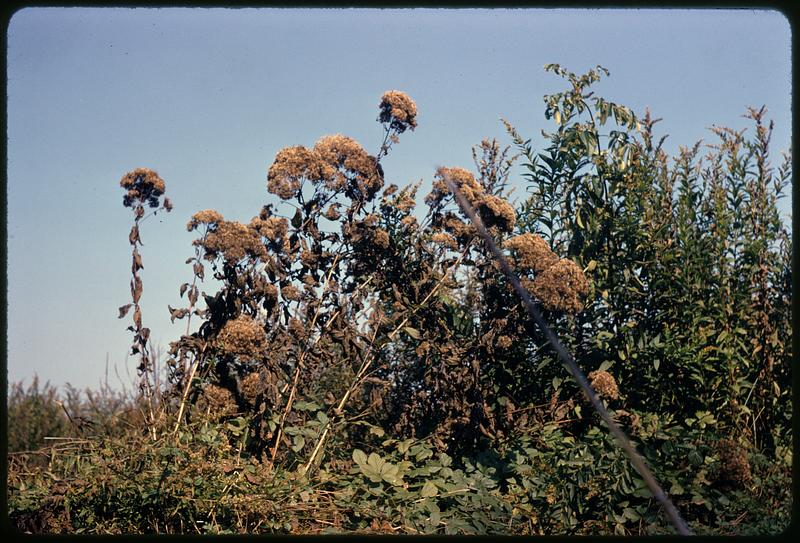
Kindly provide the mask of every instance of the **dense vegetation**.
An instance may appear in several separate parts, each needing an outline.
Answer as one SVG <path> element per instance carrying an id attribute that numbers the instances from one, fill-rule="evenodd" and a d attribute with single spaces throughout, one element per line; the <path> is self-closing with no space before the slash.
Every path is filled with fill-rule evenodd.
<path id="1" fill-rule="evenodd" d="M 763 109 L 748 109 L 749 131 L 713 128 L 714 144 L 689 146 L 669 160 L 654 129 L 658 120 L 595 96 L 590 88 L 606 71 L 600 67 L 580 76 L 552 64 L 545 68 L 566 80 L 566 91 L 545 97 L 545 117 L 555 124 L 542 151 L 506 122 L 512 148 L 487 139 L 474 148 L 475 170 L 442 166 L 419 211 L 416 186 L 385 185 L 380 161 L 417 122 L 416 104 L 406 94 L 391 90 L 381 98 L 379 118 L 386 135 L 375 157 L 346 135 L 323 136 L 314 146 L 281 149 L 269 170 L 267 188 L 282 204 L 264 206 L 248 224 L 226 219 L 212 209 L 195 213 L 187 227 L 196 233 L 190 280 L 179 286 L 187 307 L 169 308 L 173 319 L 186 319 L 186 333 L 171 345 L 166 375 L 160 381 L 139 303 L 142 295 L 140 229 L 148 214 L 171 210 L 164 181 L 152 170 L 139 168 L 123 177 L 124 205 L 133 211 L 131 303 L 120 308 L 120 318 L 132 315 L 133 353 L 139 356 L 140 393 L 122 398 L 106 388 L 83 399 L 73 389 L 59 406 L 53 387 L 12 387 L 9 399 L 9 513 L 13 527 L 28 532 L 131 533 L 375 533 L 644 534 L 673 533 L 659 506 L 542 337 L 442 181 L 445 175 L 454 180 L 510 257 L 523 281 L 693 530 L 702 534 L 778 533 L 788 526 L 791 504 L 791 240 L 775 206 L 792 177 L 788 155 L 775 169 L 768 154 L 771 129 Z M 522 170 L 527 192 L 516 210 L 506 198 L 514 161 Z M 209 267 L 220 288 L 214 293 L 200 291 Z"/>

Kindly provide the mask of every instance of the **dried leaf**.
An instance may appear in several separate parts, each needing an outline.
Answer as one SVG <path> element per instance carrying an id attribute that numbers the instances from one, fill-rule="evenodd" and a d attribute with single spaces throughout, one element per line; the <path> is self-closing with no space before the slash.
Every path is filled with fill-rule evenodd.
<path id="1" fill-rule="evenodd" d="M 196 276 L 200 278 L 202 281 L 204 278 L 204 267 L 202 263 L 198 262 L 196 262 L 193 267 L 194 272 Z"/>
<path id="2" fill-rule="evenodd" d="M 184 297 L 183 296 L 189 286 L 189 284 L 187 283 L 183 283 L 180 288 L 180 297 Z"/>
<path id="3" fill-rule="evenodd" d="M 142 282 L 139 277 L 135 275 L 131 283 L 131 290 L 133 302 L 136 305 L 141 297 L 142 291 Z"/>
<path id="4" fill-rule="evenodd" d="M 119 308 L 119 313 L 118 318 L 124 318 L 133 304 L 127 304 L 120 307 Z"/>
<path id="5" fill-rule="evenodd" d="M 192 305 L 196 304 L 198 297 L 198 289 L 196 286 L 192 286 L 192 288 L 190 289 L 188 297 L 190 302 Z"/>
<path id="6" fill-rule="evenodd" d="M 138 225 L 134 225 L 131 230 L 129 236 L 129 241 L 131 245 L 135 245 L 136 243 L 140 241 Z"/>
<path id="7" fill-rule="evenodd" d="M 141 311 L 139 306 L 137 305 L 134 312 L 134 316 L 133 317 L 134 323 L 137 329 L 141 329 Z"/>

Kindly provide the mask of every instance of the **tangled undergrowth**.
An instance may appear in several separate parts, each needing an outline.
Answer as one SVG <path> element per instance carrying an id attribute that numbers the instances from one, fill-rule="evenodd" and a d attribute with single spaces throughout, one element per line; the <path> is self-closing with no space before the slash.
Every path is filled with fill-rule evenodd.
<path id="1" fill-rule="evenodd" d="M 628 432 L 692 529 L 699 534 L 777 533 L 788 524 L 790 504 L 790 240 L 774 206 L 791 174 L 788 160 L 775 172 L 768 163 L 769 132 L 761 110 L 749 110 L 757 135 L 715 128 L 720 143 L 698 160 L 699 146 L 684 150 L 672 165 L 653 137 L 654 120 L 597 97 L 587 90 L 605 71 L 599 67 L 580 77 L 552 64 L 546 68 L 569 80 L 568 91 L 545 97 L 546 116 L 557 124 L 548 148 L 538 153 L 506 122 L 518 155 L 487 138 L 473 149 L 475 173 L 457 165 L 437 168 L 423 209 L 416 209 L 419 184 L 387 184 L 381 161 L 418 123 L 417 105 L 405 92 L 389 91 L 380 98 L 378 120 L 385 132 L 375 156 L 349 136 L 337 134 L 279 150 L 267 171 L 266 188 L 275 198 L 248 221 L 231 220 L 211 208 L 192 214 L 186 228 L 197 235 L 190 258 L 191 279 L 178 287 L 184 307 L 168 307 L 172 319 L 186 321 L 186 332 L 170 345 L 164 381 L 155 380 L 156 360 L 138 303 L 142 294 L 140 232 L 145 208 L 171 211 L 164 181 L 152 170 L 137 169 L 123 177 L 124 205 L 134 211 L 131 303 L 120 308 L 120 319 L 133 307 L 133 354 L 139 355 L 140 390 L 111 427 L 78 429 L 71 419 L 48 428 L 66 439 L 23 446 L 9 454 L 10 521 L 21 531 L 37 533 L 368 533 L 651 534 L 672 532 L 655 501 L 531 323 L 516 296 L 443 181 L 449 177 L 471 203 L 619 423 Z M 509 201 L 508 181 L 517 160 L 530 189 L 519 206 Z M 20 389 L 12 409 L 52 404 L 52 397 Z M 43 437 L 29 421 L 17 433 L 35 441 Z M 207 272 L 220 283 L 217 292 L 201 291 Z M 54 416 L 46 407 L 38 423 Z M 616 129 L 600 133 L 612 118 Z"/>

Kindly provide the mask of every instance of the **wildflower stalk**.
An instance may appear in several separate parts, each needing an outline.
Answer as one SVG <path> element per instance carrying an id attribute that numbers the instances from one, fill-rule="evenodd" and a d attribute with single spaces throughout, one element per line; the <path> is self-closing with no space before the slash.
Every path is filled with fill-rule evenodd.
<path id="1" fill-rule="evenodd" d="M 290 393 L 278 427 L 274 444 L 271 451 L 270 461 L 269 466 L 271 467 L 274 463 L 280 444 L 286 419 L 292 407 L 295 397 L 300 373 L 304 366 L 305 355 L 309 352 L 309 346 L 300 353 L 294 373 Z M 323 298 L 327 290 L 332 275 L 335 270 L 340 257 L 342 253 L 337 254 L 326 277 L 320 296 L 320 300 Z M 313 330 L 319 315 L 323 304 L 320 302 L 317 307 L 310 323 L 309 328 Z"/>
<path id="2" fill-rule="evenodd" d="M 196 370 L 203 358 L 203 354 L 205 350 L 205 346 L 197 353 L 191 363 L 189 374 L 185 383 L 182 393 L 173 434 L 178 432 Z M 193 274 L 192 283 L 188 290 L 189 292 L 189 297 L 188 317 L 186 327 L 185 336 L 189 335 L 191 320 L 197 299 L 197 288 L 196 283 L 199 276 L 197 269 L 193 267 Z M 201 250 L 208 234 L 208 229 L 207 227 L 199 245 L 195 247 L 195 262 L 199 263 L 201 255 Z M 185 352 L 182 350 L 180 363 L 185 366 Z"/>
<path id="3" fill-rule="evenodd" d="M 140 363 L 137 369 L 141 379 L 140 388 L 145 396 L 148 411 L 145 418 L 149 426 L 151 437 L 157 439 L 154 406 L 154 388 L 151 379 L 153 377 L 154 367 L 148 344 L 150 329 L 142 325 L 142 314 L 139 302 L 143 290 L 141 278 L 138 273 L 143 266 L 138 247 L 142 245 L 140 235 L 140 224 L 143 219 L 155 214 L 161 210 L 171 211 L 172 205 L 168 198 L 161 199 L 165 189 L 165 184 L 155 171 L 145 168 L 138 168 L 124 175 L 119 185 L 128 192 L 123 199 L 123 205 L 132 209 L 134 213 L 134 224 L 129 235 L 129 242 L 132 247 L 132 268 L 131 292 L 132 302 L 119 308 L 119 319 L 124 317 L 133 306 L 133 326 L 127 327 L 134 335 L 131 353 L 139 355 Z M 155 210 L 145 218 L 145 205 Z"/>
<path id="4" fill-rule="evenodd" d="M 375 337 L 378 331 L 380 320 L 375 326 L 373 337 L 370 342 L 367 354 L 351 384 L 345 392 L 334 410 L 336 414 L 341 414 L 349 399 L 361 384 L 367 371 L 375 359 L 374 353 Z M 392 341 L 398 332 L 404 328 L 412 316 L 427 303 L 430 298 L 437 292 L 447 279 L 451 271 L 457 268 L 466 255 L 469 249 L 469 244 L 459 257 L 445 272 L 434 287 L 425 297 L 387 336 L 387 342 Z M 330 430 L 330 419 L 325 425 L 306 464 L 300 470 L 300 476 L 305 475 L 319 456 Z"/>

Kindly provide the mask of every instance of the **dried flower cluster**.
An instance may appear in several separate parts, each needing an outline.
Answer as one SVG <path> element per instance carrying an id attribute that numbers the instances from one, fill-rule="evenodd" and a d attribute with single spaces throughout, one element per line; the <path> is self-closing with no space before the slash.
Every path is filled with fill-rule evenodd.
<path id="1" fill-rule="evenodd" d="M 242 314 L 236 318 L 227 322 L 218 335 L 219 346 L 225 354 L 237 357 L 257 360 L 264 357 L 266 346 L 266 337 L 263 327 L 250 316 Z"/>
<path id="2" fill-rule="evenodd" d="M 614 378 L 611 374 L 605 371 L 596 370 L 589 373 L 588 378 L 592 387 L 597 393 L 601 397 L 608 400 L 619 398 L 619 392 L 616 380 Z"/>
<path id="3" fill-rule="evenodd" d="M 210 260 L 221 254 L 228 262 L 237 262 L 248 256 L 252 258 L 266 258 L 267 253 L 258 233 L 255 229 L 236 221 L 221 221 L 207 236 L 205 242 L 206 257 Z"/>
<path id="4" fill-rule="evenodd" d="M 215 225 L 223 221 L 223 216 L 215 210 L 209 209 L 197 212 L 196 212 L 188 223 L 187 226 L 187 230 L 191 231 L 197 228 L 200 224 Z"/>
<path id="5" fill-rule="evenodd" d="M 520 235 L 512 237 L 504 243 L 505 247 L 512 250 L 516 257 L 515 261 L 517 268 L 523 271 L 532 271 L 536 273 L 540 273 L 554 264 L 559 260 L 558 256 L 551 250 L 546 241 L 536 234 L 530 233 L 524 233 Z"/>
<path id="6" fill-rule="evenodd" d="M 426 198 L 426 203 L 433 207 L 441 207 L 444 201 L 451 194 L 444 178 L 449 178 L 479 214 L 486 227 L 492 230 L 499 229 L 500 232 L 508 232 L 512 231 L 516 221 L 516 214 L 513 207 L 506 200 L 490 193 L 475 178 L 469 171 L 458 167 L 453 168 L 441 167 L 437 169 L 432 189 Z M 452 230 L 457 237 L 465 233 L 456 225 L 452 225 Z"/>
<path id="7" fill-rule="evenodd" d="M 203 388 L 202 393 L 198 402 L 198 408 L 204 411 L 207 411 L 210 416 L 216 419 L 223 418 L 237 413 L 239 409 L 234 396 L 230 390 L 214 384 L 206 384 Z"/>
<path id="8" fill-rule="evenodd" d="M 151 208 L 155 208 L 159 206 L 159 198 L 165 193 L 165 183 L 155 171 L 147 168 L 138 168 L 127 173 L 123 176 L 120 182 L 120 186 L 127 191 L 123 200 L 124 207 L 132 207 L 136 201 L 148 204 Z M 171 205 L 168 200 L 165 203 L 165 208 L 171 209 Z"/>
<path id="9" fill-rule="evenodd" d="M 351 138 L 340 134 L 322 137 L 311 150 L 301 146 L 288 147 L 279 151 L 268 172 L 268 191 L 277 195 L 285 201 L 297 197 L 304 179 L 314 184 L 322 184 L 325 188 L 334 193 L 344 192 L 350 198 L 365 201 L 371 199 L 384 183 L 376 158 L 368 154 L 360 144 Z"/>
<path id="10" fill-rule="evenodd" d="M 407 129 L 413 130 L 417 125 L 416 119 L 417 113 L 416 103 L 406 93 L 399 91 L 393 90 L 385 92 L 381 98 L 379 107 L 380 111 L 378 119 L 380 123 L 389 123 L 390 128 L 394 130 L 398 133 L 402 133 Z"/>
<path id="11" fill-rule="evenodd" d="M 565 312 L 571 314 L 578 314 L 583 308 L 582 298 L 588 293 L 589 287 L 588 282 L 581 268 L 570 259 L 561 259 L 537 275 L 530 288 L 531 293 L 543 303 L 548 309 Z"/>
<path id="12" fill-rule="evenodd" d="M 746 451 L 736 441 L 729 439 L 723 439 L 718 441 L 715 448 L 719 458 L 719 467 L 715 474 L 716 482 L 741 488 L 752 479 L 751 469 L 748 460 Z"/>

